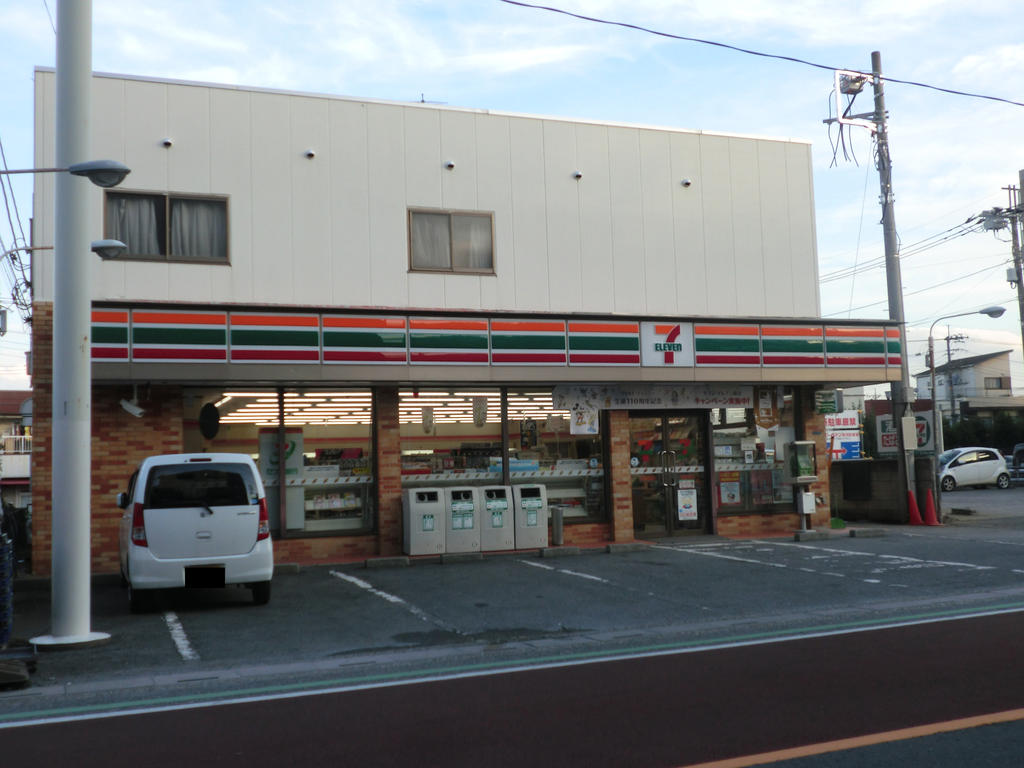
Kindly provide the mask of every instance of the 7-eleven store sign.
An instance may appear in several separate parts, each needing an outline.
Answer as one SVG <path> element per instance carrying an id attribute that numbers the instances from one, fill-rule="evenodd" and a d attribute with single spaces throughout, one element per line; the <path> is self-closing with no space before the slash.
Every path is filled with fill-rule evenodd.
<path id="1" fill-rule="evenodd" d="M 694 367 L 694 352 L 692 323 L 652 322 L 643 322 L 641 326 L 641 362 L 643 366 Z"/>

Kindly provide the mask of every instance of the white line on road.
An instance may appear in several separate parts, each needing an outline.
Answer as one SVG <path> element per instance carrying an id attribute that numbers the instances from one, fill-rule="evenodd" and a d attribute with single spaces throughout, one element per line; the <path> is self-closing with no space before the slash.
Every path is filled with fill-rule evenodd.
<path id="1" fill-rule="evenodd" d="M 422 610 L 397 596 L 379 589 L 368 582 L 351 575 L 332 570 L 329 575 L 352 584 L 368 592 L 389 602 L 400 606 L 416 617 L 425 622 L 433 624 L 445 630 L 458 634 L 462 634 L 459 630 L 431 616 Z"/>
<path id="2" fill-rule="evenodd" d="M 598 582 L 607 584 L 611 582 L 607 580 L 593 575 L 574 571 L 567 569 L 560 569 L 553 566 L 543 564 L 527 560 L 520 559 L 518 562 L 529 566 L 543 569 Z"/>
<path id="3" fill-rule="evenodd" d="M 689 547 L 683 547 L 679 548 L 675 547 L 659 545 L 652 545 L 651 549 L 661 549 L 679 552 L 689 554 L 694 554 L 709 557 L 734 561 L 749 563 L 778 568 L 788 568 L 788 565 L 750 558 L 745 558 L 722 554 L 717 552 L 705 551 Z"/>
<path id="4" fill-rule="evenodd" d="M 199 660 L 199 655 L 191 645 L 187 635 L 176 613 L 168 611 L 164 614 L 163 618 L 170 632 L 171 637 L 182 659 L 188 661 Z"/>

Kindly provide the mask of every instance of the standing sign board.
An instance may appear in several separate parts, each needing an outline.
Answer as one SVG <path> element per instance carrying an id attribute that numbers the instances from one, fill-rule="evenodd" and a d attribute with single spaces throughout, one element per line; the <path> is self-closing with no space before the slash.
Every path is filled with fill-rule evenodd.
<path id="1" fill-rule="evenodd" d="M 876 416 L 877 449 L 879 454 L 894 453 L 898 450 L 898 440 L 897 433 L 898 423 L 890 413 Z M 917 441 L 915 451 L 919 453 L 933 453 L 935 449 L 934 432 L 932 428 L 932 411 L 914 413 Z"/>
<path id="2" fill-rule="evenodd" d="M 839 460 L 856 459 L 861 457 L 860 414 L 856 411 L 844 411 L 840 413 L 825 414 L 826 442 L 832 460 Z"/>

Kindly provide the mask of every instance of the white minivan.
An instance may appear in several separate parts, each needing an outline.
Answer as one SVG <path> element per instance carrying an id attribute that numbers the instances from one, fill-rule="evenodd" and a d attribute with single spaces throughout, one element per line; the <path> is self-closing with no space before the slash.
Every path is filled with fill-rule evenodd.
<path id="1" fill-rule="evenodd" d="M 233 584 L 250 588 L 255 604 L 266 604 L 270 598 L 273 558 L 267 503 L 259 473 L 253 460 L 245 454 L 204 453 L 149 456 L 130 477 L 127 491 L 117 495 L 117 504 L 123 511 L 119 531 L 120 566 L 122 578 L 128 586 L 132 612 L 146 609 L 156 589 L 183 587 L 222 587 Z"/>

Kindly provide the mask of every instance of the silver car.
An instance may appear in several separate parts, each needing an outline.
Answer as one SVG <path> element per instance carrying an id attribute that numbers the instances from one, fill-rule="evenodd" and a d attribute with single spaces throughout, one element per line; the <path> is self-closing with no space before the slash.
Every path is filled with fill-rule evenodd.
<path id="1" fill-rule="evenodd" d="M 162 455 L 145 458 L 130 479 L 127 492 L 117 494 L 117 504 L 123 511 L 119 532 L 120 565 L 122 577 L 129 588 L 130 607 L 135 612 L 145 609 L 156 589 L 182 587 L 220 587 L 235 585 L 248 587 L 256 604 L 268 603 L 274 563 L 267 504 L 264 490 L 256 465 L 248 455 L 211 453 Z"/>
<path id="2" fill-rule="evenodd" d="M 983 447 L 962 447 L 948 450 L 939 455 L 938 470 L 940 486 L 943 491 L 951 491 L 960 486 L 977 486 L 994 485 L 1002 490 L 1010 487 L 1010 475 L 1007 469 L 1005 459 L 997 449 Z"/>

